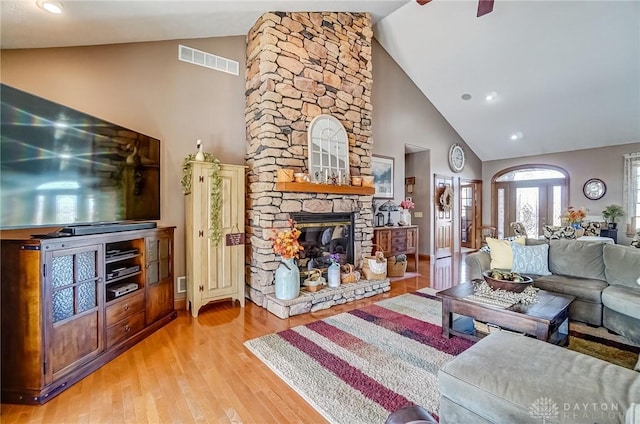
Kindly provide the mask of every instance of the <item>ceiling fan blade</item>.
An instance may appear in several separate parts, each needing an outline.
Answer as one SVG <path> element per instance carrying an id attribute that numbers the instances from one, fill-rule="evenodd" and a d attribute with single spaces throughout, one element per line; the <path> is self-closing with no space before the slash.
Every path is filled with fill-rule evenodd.
<path id="1" fill-rule="evenodd" d="M 494 0 L 479 0 L 477 13 L 477 17 L 480 17 L 488 13 L 489 13 L 493 10 Z"/>
<path id="2" fill-rule="evenodd" d="M 419 5 L 424 5 L 430 2 L 432 0 L 416 0 Z"/>

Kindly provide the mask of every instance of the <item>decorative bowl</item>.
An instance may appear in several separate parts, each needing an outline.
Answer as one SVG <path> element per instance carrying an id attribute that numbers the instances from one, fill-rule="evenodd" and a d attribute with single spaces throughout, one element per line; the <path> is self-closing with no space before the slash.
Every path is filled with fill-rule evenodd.
<path id="1" fill-rule="evenodd" d="M 533 283 L 533 279 L 525 275 L 521 275 L 523 281 L 513 281 L 502 279 L 497 279 L 492 277 L 493 270 L 483 272 L 483 276 L 485 280 L 490 287 L 494 289 L 500 289 L 513 292 L 522 292 Z"/>

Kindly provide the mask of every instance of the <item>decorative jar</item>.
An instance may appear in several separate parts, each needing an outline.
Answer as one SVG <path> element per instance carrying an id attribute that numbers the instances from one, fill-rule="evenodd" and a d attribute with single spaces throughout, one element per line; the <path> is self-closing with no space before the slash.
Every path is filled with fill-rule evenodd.
<path id="1" fill-rule="evenodd" d="M 295 262 L 295 258 L 291 258 L 289 259 L 282 259 L 278 267 L 275 272 L 275 297 L 281 300 L 290 300 L 298 297 L 300 290 L 300 275 L 299 270 Z"/>
<path id="2" fill-rule="evenodd" d="M 339 287 L 341 282 L 340 279 L 341 279 L 340 272 L 340 266 L 337 262 L 333 262 L 328 268 L 328 287 Z"/>

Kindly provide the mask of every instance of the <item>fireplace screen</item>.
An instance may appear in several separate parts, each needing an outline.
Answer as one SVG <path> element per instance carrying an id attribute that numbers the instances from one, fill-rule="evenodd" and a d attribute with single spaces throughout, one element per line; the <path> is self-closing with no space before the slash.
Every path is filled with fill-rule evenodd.
<path id="1" fill-rule="evenodd" d="M 354 234 L 353 213 L 301 213 L 292 215 L 292 219 L 297 222 L 296 227 L 302 231 L 298 241 L 305 249 L 300 252 L 298 264 L 302 281 L 306 278 L 310 269 L 320 269 L 326 278 L 326 273 L 332 258 L 341 264 L 353 263 L 353 253 L 354 249 L 353 242 Z"/>

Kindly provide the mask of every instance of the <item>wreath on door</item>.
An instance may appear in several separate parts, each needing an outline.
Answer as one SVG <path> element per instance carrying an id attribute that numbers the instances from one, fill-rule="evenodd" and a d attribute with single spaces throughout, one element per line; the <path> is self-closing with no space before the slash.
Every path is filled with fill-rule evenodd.
<path id="1" fill-rule="evenodd" d="M 451 186 L 446 186 L 442 191 L 439 197 L 439 204 L 441 208 L 444 212 L 448 212 L 452 210 L 453 206 L 453 190 Z"/>

